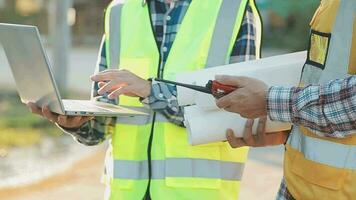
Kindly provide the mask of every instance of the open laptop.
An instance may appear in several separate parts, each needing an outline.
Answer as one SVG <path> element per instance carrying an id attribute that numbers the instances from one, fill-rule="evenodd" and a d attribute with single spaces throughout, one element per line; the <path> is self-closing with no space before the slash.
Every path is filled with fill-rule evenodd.
<path id="1" fill-rule="evenodd" d="M 40 107 L 48 104 L 51 111 L 62 115 L 85 116 L 125 116 L 146 115 L 146 113 L 114 105 L 108 103 L 104 103 L 92 100 L 70 100 L 62 99 L 56 85 L 54 77 L 51 70 L 50 64 L 44 49 L 42 43 L 38 29 L 34 26 L 19 25 L 13 24 L 6 24 L 0 23 L 0 42 L 4 49 L 12 71 L 16 84 L 18 92 L 21 98 L 22 102 L 34 102 Z"/>

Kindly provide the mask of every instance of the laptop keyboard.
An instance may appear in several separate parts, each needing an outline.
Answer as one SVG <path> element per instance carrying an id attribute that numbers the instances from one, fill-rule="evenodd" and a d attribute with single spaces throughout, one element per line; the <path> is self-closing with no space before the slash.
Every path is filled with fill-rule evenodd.
<path id="1" fill-rule="evenodd" d="M 70 111 L 77 111 L 94 112 L 110 112 L 109 110 L 103 109 L 99 107 L 94 105 L 92 102 L 84 100 L 63 100 L 63 105 L 64 103 L 65 110 Z"/>

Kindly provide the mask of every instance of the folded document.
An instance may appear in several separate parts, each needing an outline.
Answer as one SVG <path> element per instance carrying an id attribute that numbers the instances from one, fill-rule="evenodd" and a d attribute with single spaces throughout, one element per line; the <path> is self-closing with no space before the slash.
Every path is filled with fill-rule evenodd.
<path id="1" fill-rule="evenodd" d="M 230 128 L 233 129 L 237 137 L 242 137 L 243 130 L 246 120 L 236 113 L 230 113 L 216 107 L 214 96 L 208 94 L 202 93 L 189 89 L 178 86 L 178 101 L 180 106 L 185 106 L 185 123 L 189 136 L 189 142 L 193 145 L 204 144 L 226 140 L 226 129 Z M 176 81 L 189 84 L 204 85 L 210 80 L 214 80 L 215 75 L 225 75 L 246 76 L 259 79 L 271 86 L 297 86 L 299 81 L 303 65 L 306 59 L 306 51 L 272 57 L 251 61 L 210 68 L 193 72 L 180 74 L 176 77 Z M 285 123 L 267 121 L 267 132 L 275 132 L 290 129 L 291 124 Z"/>

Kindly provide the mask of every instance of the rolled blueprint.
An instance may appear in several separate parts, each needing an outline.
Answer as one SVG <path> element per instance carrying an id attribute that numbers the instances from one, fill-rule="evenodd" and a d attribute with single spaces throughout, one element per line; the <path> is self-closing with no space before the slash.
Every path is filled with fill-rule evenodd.
<path id="1" fill-rule="evenodd" d="M 204 144 L 222 141 L 226 140 L 226 130 L 229 128 L 233 130 L 236 137 L 242 137 L 245 124 L 247 120 L 243 118 L 239 115 L 235 113 L 232 113 L 221 110 L 204 110 L 196 106 L 189 106 L 185 108 L 185 125 L 187 129 L 189 142 L 191 145 L 195 145 Z M 275 132 L 284 130 L 288 130 L 291 128 L 291 124 L 287 123 L 274 122 L 267 120 L 266 132 Z M 253 129 L 253 133 L 255 134 L 257 129 L 258 119 L 256 119 Z"/>
<path id="2" fill-rule="evenodd" d="M 236 113 L 229 113 L 216 107 L 216 101 L 212 95 L 207 94 L 188 89 L 182 87 L 178 87 L 178 99 L 179 105 L 184 106 L 185 123 L 189 137 L 189 142 L 193 145 L 204 144 L 226 140 L 226 130 L 229 128 L 233 129 L 237 137 L 242 137 L 243 132 L 246 120 Z M 214 80 L 215 75 L 226 75 L 246 76 L 259 79 L 263 81 L 268 85 L 272 86 L 297 86 L 299 81 L 303 65 L 306 59 L 306 51 L 271 57 L 258 60 L 239 63 L 200 70 L 193 72 L 179 74 L 176 78 L 176 81 L 189 84 L 204 85 L 210 80 Z M 266 126 L 266 132 L 275 132 L 290 129 L 291 124 L 286 123 L 272 122 L 268 120 Z M 255 130 L 257 123 L 255 123 Z"/>

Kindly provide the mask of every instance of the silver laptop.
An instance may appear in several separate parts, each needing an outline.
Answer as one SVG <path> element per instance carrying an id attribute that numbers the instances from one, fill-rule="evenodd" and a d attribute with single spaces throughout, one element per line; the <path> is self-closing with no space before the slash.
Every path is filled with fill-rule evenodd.
<path id="1" fill-rule="evenodd" d="M 61 99 L 60 95 L 55 82 L 51 69 L 49 61 L 43 47 L 38 29 L 34 26 L 30 26 L 10 24 L 4 24 L 0 23 L 0 42 L 4 49 L 12 71 L 16 84 L 18 92 L 21 98 L 22 102 L 35 102 L 40 108 L 44 105 L 49 105 L 50 110 L 53 112 L 64 115 L 85 116 L 125 116 L 146 115 L 146 113 L 114 105 L 108 103 L 104 103 L 92 100 L 73 100 Z"/>

